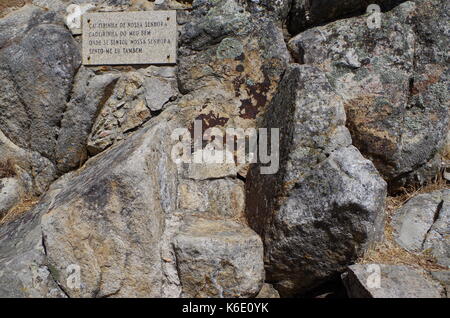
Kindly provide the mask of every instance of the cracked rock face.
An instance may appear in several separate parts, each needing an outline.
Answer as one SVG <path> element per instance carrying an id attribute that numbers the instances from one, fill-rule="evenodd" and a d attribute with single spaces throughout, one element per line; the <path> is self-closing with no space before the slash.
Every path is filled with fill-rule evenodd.
<path id="1" fill-rule="evenodd" d="M 345 119 L 342 100 L 334 92 L 324 73 L 317 68 L 303 65 L 293 65 L 287 71 L 274 98 L 263 123 L 264 127 L 280 128 L 280 172 L 274 175 L 259 175 L 259 165 L 253 165 L 247 178 L 246 191 L 247 199 L 246 214 L 250 225 L 263 239 L 265 247 L 265 259 L 267 276 L 283 297 L 305 292 L 345 269 L 346 265 L 354 261 L 369 243 L 378 239 L 382 233 L 384 201 L 386 194 L 386 184 L 378 174 L 372 163 L 364 158 L 355 147 L 351 146 L 351 139 L 344 125 Z"/>
<path id="2" fill-rule="evenodd" d="M 366 157 L 370 158 L 394 191 L 406 184 L 423 183 L 429 180 L 438 173 L 440 161 L 436 156 L 444 145 L 449 123 L 449 95 L 448 68 L 446 60 L 446 52 L 449 42 L 448 1 L 421 1 L 417 3 L 408 2 L 381 16 L 381 28 L 369 29 L 366 17 L 357 17 L 339 21 L 305 31 L 292 39 L 289 44 L 292 51 L 301 62 L 321 68 L 326 74 L 338 95 L 343 98 L 347 119 L 347 125 L 352 135 L 353 143 Z M 446 22 L 438 24 L 437 20 Z"/>
<path id="3" fill-rule="evenodd" d="M 401 246 L 409 251 L 416 253 L 425 252 L 429 253 L 436 258 L 438 264 L 450 268 L 450 229 L 449 225 L 450 209 L 450 190 L 443 190 L 430 193 L 418 195 L 410 200 L 401 208 L 395 212 L 393 219 L 394 234 L 396 242 Z"/>

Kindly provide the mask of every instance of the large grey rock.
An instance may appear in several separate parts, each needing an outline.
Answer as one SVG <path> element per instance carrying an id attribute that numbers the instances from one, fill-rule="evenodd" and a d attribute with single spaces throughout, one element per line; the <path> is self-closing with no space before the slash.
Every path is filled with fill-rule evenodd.
<path id="1" fill-rule="evenodd" d="M 395 6 L 405 1 L 406 0 L 292 0 L 291 8 L 287 25 L 290 33 L 294 35 L 308 28 L 319 25 L 341 18 L 347 17 L 353 15 L 360 15 L 366 12 L 367 7 L 372 4 L 378 4 L 383 11 L 390 10 Z"/>
<path id="2" fill-rule="evenodd" d="M 121 144 L 88 161 L 83 169 L 77 171 L 61 181 L 61 191 L 55 196 L 52 207 L 42 217 L 42 227 L 49 263 L 60 276 L 55 278 L 71 297 L 154 297 L 161 296 L 164 277 L 161 256 L 162 237 L 165 225 L 165 214 L 175 210 L 176 196 L 177 170 L 168 153 L 172 141 L 167 137 L 178 125 L 171 115 L 166 115 L 159 121 L 152 123 Z M 70 264 L 80 265 L 81 275 L 81 286 L 77 289 L 69 289 L 63 275 Z"/>
<path id="3" fill-rule="evenodd" d="M 60 173 L 64 173 L 79 167 L 88 157 L 86 146 L 88 137 L 90 133 L 96 117 L 112 93 L 115 85 L 120 75 L 117 73 L 108 73 L 97 75 L 92 70 L 82 67 L 75 78 L 75 82 L 72 95 L 64 114 L 56 147 L 56 160 L 58 169 Z"/>
<path id="4" fill-rule="evenodd" d="M 24 193 L 24 189 L 21 183 L 18 179 L 14 178 L 0 178 L 0 219 L 13 207 L 18 203 L 19 203 Z"/>
<path id="5" fill-rule="evenodd" d="M 15 164 L 15 172 L 16 176 L 21 182 L 24 187 L 25 192 L 32 195 L 38 196 L 44 193 L 48 187 L 57 177 L 57 173 L 54 164 L 47 159 L 36 152 L 21 148 L 16 145 L 3 134 L 0 129 L 0 162 L 3 163 L 11 162 Z"/>
<path id="6" fill-rule="evenodd" d="M 22 175 L 32 183 L 32 187 L 26 190 L 37 196 L 44 192 L 57 175 L 55 166 L 56 160 L 56 147 L 61 131 L 60 127 L 67 100 L 72 88 L 73 77 L 80 64 L 80 55 L 76 43 L 62 23 L 61 17 L 53 11 L 41 9 L 35 6 L 28 5 L 18 10 L 13 12 L 0 20 L 0 161 L 13 160 L 23 171 Z"/>
<path id="7" fill-rule="evenodd" d="M 394 236 L 397 243 L 404 248 L 414 253 L 427 252 L 436 258 L 438 264 L 445 266 L 450 268 L 450 225 L 449 221 L 450 213 L 450 189 L 443 190 L 419 195 L 409 200 L 405 205 L 395 212 L 392 222 L 394 230 Z"/>
<path id="8" fill-rule="evenodd" d="M 254 297 L 260 290 L 264 280 L 263 249 L 260 237 L 247 227 L 232 221 L 213 221 L 193 218 L 186 221 L 175 238 L 174 243 L 180 280 L 183 287 L 182 297 L 223 297 L 227 298 L 246 297 Z"/>
<path id="9" fill-rule="evenodd" d="M 289 43 L 289 47 L 300 62 L 317 66 L 326 72 L 336 92 L 343 98 L 347 115 L 347 125 L 352 135 L 354 145 L 367 157 L 371 159 L 388 182 L 391 190 L 395 191 L 402 186 L 414 183 L 426 183 L 439 172 L 440 159 L 435 157 L 444 144 L 448 129 L 449 117 L 449 101 L 448 68 L 446 60 L 449 37 L 448 1 L 432 0 L 433 1 L 406 2 L 390 12 L 381 15 L 381 27 L 372 29 L 367 24 L 367 17 L 357 17 L 339 21 L 305 31 L 292 39 Z M 435 21 L 447 21 L 440 24 Z"/>
<path id="10" fill-rule="evenodd" d="M 20 147 L 33 150 L 54 162 L 55 158 L 55 149 L 59 131 L 59 127 L 70 91 L 75 73 L 80 64 L 80 54 L 77 46 L 70 33 L 53 14 L 40 9 L 26 7 L 0 21 L 0 30 L 6 27 L 10 29 L 0 38 L 0 97 L 0 128 L 7 137 Z"/>
<path id="11" fill-rule="evenodd" d="M 250 225 L 263 239 L 265 246 L 265 260 L 268 280 L 273 283 L 282 296 L 293 295 L 307 291 L 342 271 L 363 252 L 366 246 L 380 238 L 383 228 L 383 213 L 386 184 L 378 174 L 372 163 L 364 158 L 355 147 L 351 146 L 351 139 L 345 126 L 345 114 L 342 101 L 334 92 L 323 72 L 311 66 L 293 65 L 287 70 L 261 127 L 280 128 L 280 171 L 272 175 L 260 175 L 260 166 L 253 165 L 247 178 L 246 191 L 247 199 L 246 214 Z"/>
<path id="12" fill-rule="evenodd" d="M 212 278 L 202 281 L 202 289 L 212 291 L 209 296 L 222 297 L 229 295 L 248 297 L 258 294 L 264 278 L 262 256 L 263 250 L 261 240 L 242 220 L 244 194 L 242 182 L 234 180 L 217 180 L 197 181 L 182 179 L 181 168 L 170 159 L 171 149 L 175 141 L 168 137 L 175 128 L 182 127 L 183 114 L 175 107 L 170 107 L 127 138 L 86 162 L 83 168 L 65 175 L 51 186 L 57 190 L 52 195 L 52 205 L 43 212 L 41 224 L 48 262 L 53 277 L 70 297 L 159 297 L 200 296 L 201 292 L 195 289 L 199 279 L 205 275 Z M 71 286 L 67 270 L 73 266 L 80 268 L 81 282 L 79 288 Z M 191 251 L 196 248 L 201 253 L 203 262 L 198 258 L 198 254 Z M 213 187 L 228 193 L 212 193 Z M 202 270 L 194 273 L 188 272 L 191 267 Z M 197 205 L 193 201 L 197 195 L 201 198 Z M 190 225 L 191 218 L 196 218 L 195 226 Z"/>
<path id="13" fill-rule="evenodd" d="M 29 297 L 33 298 L 40 297 L 66 297 L 64 293 L 58 286 L 54 280 L 46 260 L 45 247 L 43 246 L 42 233 L 40 226 L 40 216 L 51 204 L 51 190 L 49 190 L 49 195 L 37 206 L 33 210 L 23 214 L 20 218 L 10 223 L 5 223 L 0 226 L 0 297 L 11 297 L 18 298 Z"/>
<path id="14" fill-rule="evenodd" d="M 347 272 L 342 275 L 343 281 L 349 297 L 354 298 L 440 298 L 445 296 L 445 291 L 443 287 L 429 276 L 425 271 L 406 266 L 400 266 L 372 264 L 362 265 L 359 264 L 350 266 Z"/>
<path id="15" fill-rule="evenodd" d="M 270 17 L 263 15 L 252 15 L 246 8 L 243 2 L 234 0 L 222 1 L 197 1 L 193 3 L 193 9 L 189 16 L 189 22 L 183 25 L 180 37 L 178 72 L 179 89 L 183 95 L 178 104 L 188 110 L 188 117 L 192 123 L 196 119 L 202 121 L 203 130 L 214 127 L 223 130 L 228 127 L 248 128 L 256 126 L 256 119 L 264 113 L 277 87 L 282 74 L 290 58 L 283 36 L 281 27 Z M 197 178 L 213 177 L 213 173 L 196 173 Z M 234 173 L 219 173 L 221 178 Z"/>

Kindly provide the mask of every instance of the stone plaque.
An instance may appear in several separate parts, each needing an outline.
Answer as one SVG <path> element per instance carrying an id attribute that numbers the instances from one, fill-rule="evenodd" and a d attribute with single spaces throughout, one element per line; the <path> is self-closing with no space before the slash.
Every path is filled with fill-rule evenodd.
<path id="1" fill-rule="evenodd" d="M 141 11 L 138 12 L 87 13 L 83 15 L 82 28 L 83 32 L 82 39 L 83 65 L 110 65 L 133 64 L 172 64 L 176 63 L 177 44 L 177 34 L 176 11 Z"/>

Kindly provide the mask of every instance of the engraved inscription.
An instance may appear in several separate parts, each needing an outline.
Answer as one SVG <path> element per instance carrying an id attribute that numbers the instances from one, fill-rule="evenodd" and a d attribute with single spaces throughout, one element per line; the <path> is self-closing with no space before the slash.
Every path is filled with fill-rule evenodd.
<path id="1" fill-rule="evenodd" d="M 88 13 L 83 16 L 82 30 L 83 29 L 82 43 L 83 51 L 83 64 L 88 65 L 109 65 L 132 64 L 176 64 L 177 37 L 176 18 L 176 11 L 143 11 L 141 12 Z"/>

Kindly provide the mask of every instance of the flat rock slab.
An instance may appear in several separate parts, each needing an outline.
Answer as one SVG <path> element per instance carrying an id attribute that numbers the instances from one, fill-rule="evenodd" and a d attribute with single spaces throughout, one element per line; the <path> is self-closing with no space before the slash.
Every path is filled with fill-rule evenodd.
<path id="1" fill-rule="evenodd" d="M 143 12 L 88 13 L 84 15 L 82 24 L 83 34 L 83 65 L 109 65 L 132 64 L 172 64 L 176 63 L 177 35 L 176 11 L 146 11 Z"/>
<path id="2" fill-rule="evenodd" d="M 347 290 L 348 296 L 352 298 L 440 298 L 446 295 L 443 287 L 439 283 L 428 277 L 424 271 L 405 266 L 370 264 L 357 264 L 349 267 L 347 272 L 342 275 L 343 282 Z"/>
<path id="3" fill-rule="evenodd" d="M 394 236 L 397 243 L 404 248 L 411 252 L 417 253 L 424 252 L 429 253 L 436 258 L 437 263 L 443 266 L 450 267 L 450 241 L 449 237 L 450 231 L 449 221 L 450 211 L 450 189 L 444 189 L 444 190 L 421 194 L 415 197 L 410 200 L 394 214 L 393 220 Z"/>
<path id="4" fill-rule="evenodd" d="M 178 269 L 184 297 L 223 297 L 227 298 L 242 297 L 255 297 L 261 289 L 264 279 L 263 248 L 261 240 L 256 233 L 247 227 L 233 221 L 208 220 L 197 218 L 187 219 L 176 238 L 174 243 Z"/>

